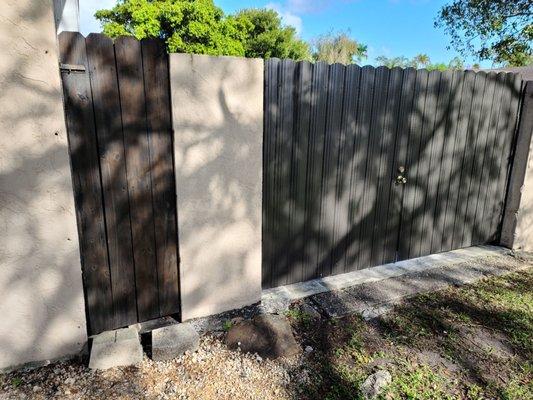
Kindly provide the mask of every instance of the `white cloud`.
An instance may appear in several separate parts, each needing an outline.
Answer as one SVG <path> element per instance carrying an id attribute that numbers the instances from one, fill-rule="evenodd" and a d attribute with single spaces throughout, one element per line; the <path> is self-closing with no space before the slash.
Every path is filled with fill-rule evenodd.
<path id="1" fill-rule="evenodd" d="M 322 9 L 333 1 L 331 0 L 287 0 L 286 4 L 286 8 L 292 12 L 297 13 L 305 13 L 314 12 L 318 11 Z"/>
<path id="2" fill-rule="evenodd" d="M 269 3 L 264 7 L 277 11 L 281 17 L 284 24 L 288 25 L 293 26 L 298 34 L 302 33 L 303 26 L 303 22 L 301 17 L 292 12 L 281 4 L 279 3 Z"/>
<path id="3" fill-rule="evenodd" d="M 80 8 L 80 31 L 85 35 L 94 32 L 101 32 L 100 22 L 94 18 L 94 14 L 97 10 L 107 8 L 112 8 L 116 4 L 117 0 L 79 0 Z"/>

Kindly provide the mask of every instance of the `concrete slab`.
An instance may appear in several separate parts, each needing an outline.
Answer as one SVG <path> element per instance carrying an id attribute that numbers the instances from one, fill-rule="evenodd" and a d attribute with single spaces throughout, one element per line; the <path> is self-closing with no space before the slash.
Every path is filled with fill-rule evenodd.
<path id="1" fill-rule="evenodd" d="M 164 361 L 172 359 L 183 354 L 187 351 L 193 352 L 197 350 L 199 345 L 199 336 L 195 329 L 189 323 L 180 323 L 159 328 L 152 331 L 152 359 L 155 361 Z"/>
<path id="2" fill-rule="evenodd" d="M 499 275 L 519 267 L 508 256 L 509 250 L 494 246 L 478 246 L 399 262 L 311 281 L 306 283 L 289 285 L 265 291 L 263 295 L 263 303 L 279 312 L 288 308 L 291 303 L 297 299 L 307 297 L 327 315 L 333 318 L 355 313 L 359 313 L 366 319 L 376 318 L 389 310 L 404 299 L 419 294 L 439 290 L 451 285 L 462 285 L 474 282 L 488 275 Z M 324 288 L 330 290 L 325 293 Z"/>
<path id="3" fill-rule="evenodd" d="M 142 362 L 143 356 L 143 352 L 138 332 L 135 328 L 131 327 L 112 331 L 107 331 L 97 335 L 93 338 L 90 356 L 89 368 L 94 369 L 106 369 L 114 367 L 123 366 L 134 365 Z"/>
<path id="4" fill-rule="evenodd" d="M 477 260 L 481 258 L 499 256 L 509 254 L 509 250 L 496 246 L 475 246 L 468 248 L 462 249 L 396 262 L 343 274 L 313 280 L 266 290 L 262 295 L 262 304 L 267 312 L 278 312 L 284 309 L 295 300 L 315 295 L 329 291 L 336 291 L 364 284 L 381 281 L 410 274 L 419 273 L 442 267 L 448 267 Z M 474 274 L 471 279 L 477 279 Z"/>

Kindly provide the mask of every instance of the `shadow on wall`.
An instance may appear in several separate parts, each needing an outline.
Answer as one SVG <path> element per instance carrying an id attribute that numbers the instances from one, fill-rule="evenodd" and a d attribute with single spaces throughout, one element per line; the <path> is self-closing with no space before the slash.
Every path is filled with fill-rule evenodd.
<path id="1" fill-rule="evenodd" d="M 437 252 L 491 242 L 498 239 L 511 147 L 515 131 L 521 82 L 515 74 L 451 71 L 442 72 L 408 69 L 297 63 L 287 60 L 270 60 L 267 64 L 264 163 L 263 287 L 271 287 L 349 271 Z M 394 185 L 400 165 L 405 167 L 406 184 Z"/>
<path id="2" fill-rule="evenodd" d="M 50 1 L 28 1 L 5 3 L 0 11 L 0 46 L 3 52 L 0 62 L 0 128 L 2 135 L 0 155 L 0 291 L 2 298 L 0 305 L 0 369 L 22 363 L 60 357 L 78 352 L 86 342 L 86 333 L 78 246 L 67 145 L 62 106 L 53 15 Z"/>
<path id="3" fill-rule="evenodd" d="M 240 307 L 260 300 L 261 243 L 261 191 L 263 75 L 263 60 L 226 57 L 215 57 L 172 54 L 171 61 L 172 96 L 175 138 L 180 248 L 180 271 L 183 319 L 187 319 Z"/>

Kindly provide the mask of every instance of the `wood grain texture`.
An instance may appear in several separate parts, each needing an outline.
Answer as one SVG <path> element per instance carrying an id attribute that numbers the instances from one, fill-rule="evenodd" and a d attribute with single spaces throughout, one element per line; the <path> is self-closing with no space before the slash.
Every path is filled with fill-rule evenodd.
<path id="1" fill-rule="evenodd" d="M 65 117 L 69 143 L 69 150 L 71 159 L 74 194 L 78 227 L 83 280 L 85 292 L 88 328 L 89 332 L 96 333 L 113 327 L 113 300 L 106 242 L 105 220 L 102 199 L 102 191 L 98 159 L 98 150 L 94 124 L 92 96 L 88 72 L 61 72 L 65 104 Z M 84 65 L 88 69 L 85 39 L 80 33 L 64 32 L 59 35 L 60 62 L 68 64 Z"/>
<path id="2" fill-rule="evenodd" d="M 115 326 L 124 326 L 137 322 L 137 315 L 135 285 L 135 277 L 132 244 L 126 164 L 119 92 L 115 62 L 115 54 L 112 40 L 104 35 L 100 34 L 91 34 L 86 38 L 90 80 L 93 94 L 94 116 L 99 152 L 99 160 L 102 177 L 103 193 L 106 219 L 107 239 L 113 295 L 113 304 L 115 319 Z"/>
<path id="3" fill-rule="evenodd" d="M 125 148 L 127 164 L 128 189 L 130 206 L 135 273 L 138 319 L 143 320 L 159 317 L 158 280 L 155 235 L 155 229 L 152 205 L 152 188 L 150 150 L 146 119 L 145 90 L 143 79 L 143 73 L 141 43 L 132 37 L 120 37 L 115 42 L 115 48 L 122 115 Z"/>
<path id="4" fill-rule="evenodd" d="M 142 47 L 143 73 L 146 97 L 147 126 L 150 152 L 150 162 L 154 218 L 159 301 L 159 315 L 163 316 L 179 312 L 179 294 L 177 240 L 177 221 L 173 153 L 172 126 L 170 98 L 170 84 L 168 56 L 164 42 L 154 39 L 141 41 Z"/>

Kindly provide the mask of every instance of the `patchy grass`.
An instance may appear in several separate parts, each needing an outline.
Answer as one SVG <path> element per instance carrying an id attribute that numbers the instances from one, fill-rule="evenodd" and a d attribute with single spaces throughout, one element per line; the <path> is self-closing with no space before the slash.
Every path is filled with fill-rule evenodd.
<path id="1" fill-rule="evenodd" d="M 225 320 L 222 327 L 225 332 L 227 332 L 232 328 L 233 324 L 231 320 Z"/>
<path id="2" fill-rule="evenodd" d="M 312 321 L 312 316 L 305 312 L 302 312 L 299 308 L 295 307 L 297 308 L 291 308 L 285 312 L 285 316 L 292 322 L 300 325 L 304 327 L 304 328 L 308 328 L 311 325 Z"/>
<path id="3" fill-rule="evenodd" d="M 300 389 L 301 397 L 309 399 L 360 399 L 359 387 L 368 375 L 380 369 L 387 369 L 394 378 L 382 395 L 382 399 L 533 399 L 533 269 L 501 277 L 489 278 L 472 285 L 419 296 L 408 301 L 377 321 L 368 324 L 355 316 L 322 323 L 311 327 L 295 314 L 290 316 L 304 345 L 308 344 L 317 350 L 306 363 L 313 380 L 302 385 Z"/>

